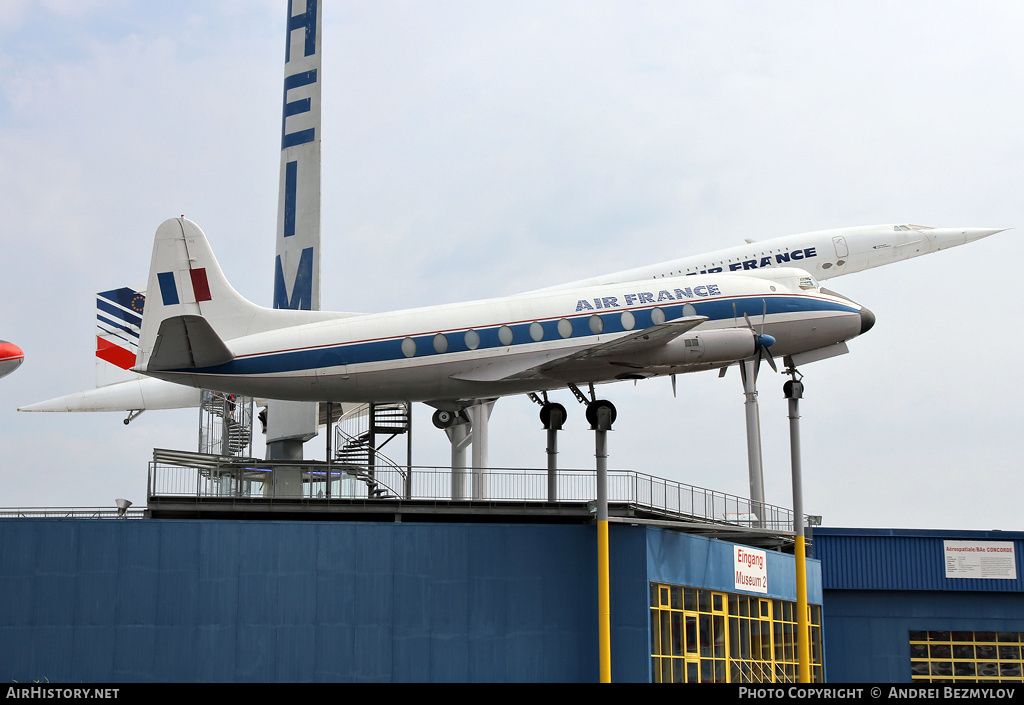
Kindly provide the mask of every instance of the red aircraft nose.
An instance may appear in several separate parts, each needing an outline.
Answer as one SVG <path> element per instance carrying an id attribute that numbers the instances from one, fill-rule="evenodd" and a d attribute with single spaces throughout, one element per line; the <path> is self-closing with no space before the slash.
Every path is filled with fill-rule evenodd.
<path id="1" fill-rule="evenodd" d="M 15 344 L 0 340 L 0 378 L 12 372 L 20 366 L 24 359 L 24 352 Z"/>

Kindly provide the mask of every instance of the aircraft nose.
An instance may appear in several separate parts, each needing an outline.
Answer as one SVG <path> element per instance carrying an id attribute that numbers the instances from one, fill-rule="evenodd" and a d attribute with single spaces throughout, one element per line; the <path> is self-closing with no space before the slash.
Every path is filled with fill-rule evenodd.
<path id="1" fill-rule="evenodd" d="M 942 228 L 926 231 L 931 251 L 936 251 L 978 240 L 993 234 L 1008 230 L 1004 228 Z"/>
<path id="2" fill-rule="evenodd" d="M 0 377 L 6 376 L 15 370 L 22 364 L 24 357 L 23 351 L 15 344 L 0 340 Z"/>
<path id="3" fill-rule="evenodd" d="M 869 331 L 875 323 L 876 319 L 875 315 L 869 309 L 862 307 L 860 312 L 861 320 L 861 325 L 860 334 L 863 334 Z"/>
<path id="4" fill-rule="evenodd" d="M 0 340 L 0 361 L 10 361 L 23 358 L 25 353 L 15 344 L 5 341 Z"/>
<path id="5" fill-rule="evenodd" d="M 1008 228 L 991 229 L 987 228 L 964 228 L 963 232 L 966 238 L 964 242 L 970 242 L 1007 230 Z"/>

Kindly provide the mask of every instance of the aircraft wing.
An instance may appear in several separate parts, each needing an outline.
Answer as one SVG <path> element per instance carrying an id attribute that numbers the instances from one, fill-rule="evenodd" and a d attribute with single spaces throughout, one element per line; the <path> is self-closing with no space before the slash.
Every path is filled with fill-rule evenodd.
<path id="1" fill-rule="evenodd" d="M 540 353 L 521 355 L 486 363 L 452 376 L 453 379 L 469 381 L 489 382 L 545 376 L 550 371 L 579 362 L 600 359 L 623 357 L 662 346 L 708 320 L 705 316 L 692 316 L 652 326 L 609 341 L 567 353 Z"/>
<path id="2" fill-rule="evenodd" d="M 627 335 L 571 354 L 554 362 L 559 365 L 564 364 L 570 361 L 622 355 L 624 356 L 658 347 L 667 343 L 708 320 L 707 316 L 691 316 L 656 325 Z"/>

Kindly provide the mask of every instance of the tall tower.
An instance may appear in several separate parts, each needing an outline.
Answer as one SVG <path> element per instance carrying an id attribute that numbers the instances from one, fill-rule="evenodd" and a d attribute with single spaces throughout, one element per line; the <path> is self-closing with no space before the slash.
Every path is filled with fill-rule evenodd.
<path id="1" fill-rule="evenodd" d="M 281 156 L 273 303 L 274 308 L 320 310 L 321 107 L 321 2 L 317 0 L 288 0 L 281 142 Z M 317 435 L 318 405 L 314 402 L 293 402 L 272 400 L 268 403 L 267 460 L 302 459 L 302 444 Z M 299 482 L 297 491 L 301 491 L 301 480 L 297 477 L 287 480 L 289 495 L 292 481 Z"/>

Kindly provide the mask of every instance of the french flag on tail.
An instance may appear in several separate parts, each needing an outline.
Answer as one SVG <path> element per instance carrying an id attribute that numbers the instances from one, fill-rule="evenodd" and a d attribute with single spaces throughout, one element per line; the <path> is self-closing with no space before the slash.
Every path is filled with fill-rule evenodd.
<path id="1" fill-rule="evenodd" d="M 192 286 L 192 291 L 195 297 L 194 302 L 212 301 L 206 268 L 188 269 L 189 278 Z M 181 302 L 173 271 L 166 271 L 157 274 L 161 295 L 163 306 L 177 305 Z"/>

